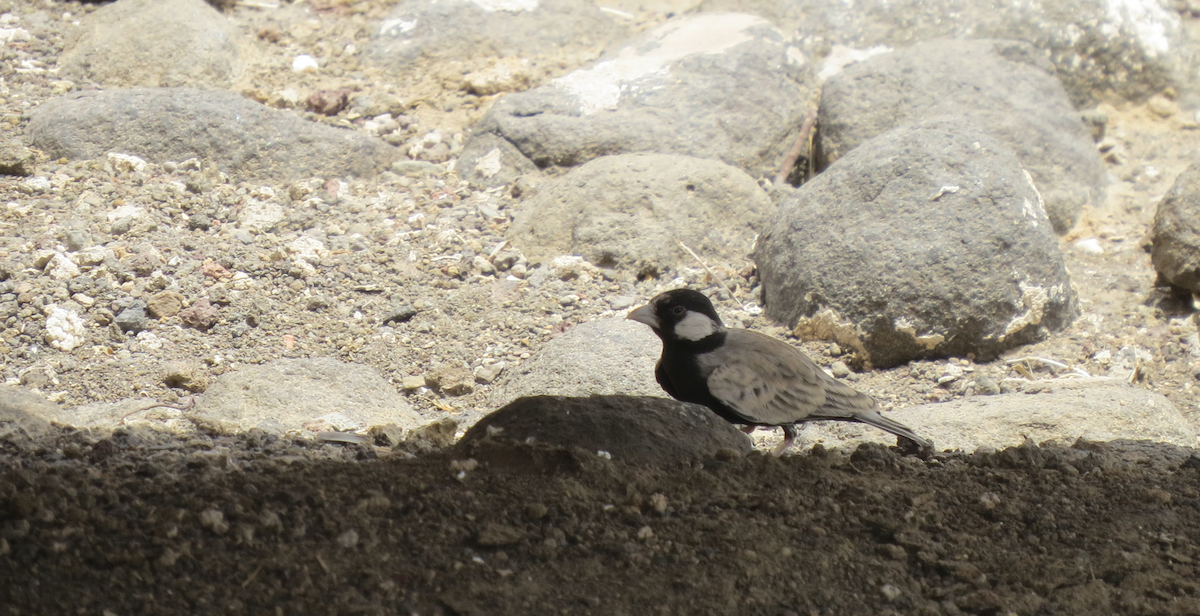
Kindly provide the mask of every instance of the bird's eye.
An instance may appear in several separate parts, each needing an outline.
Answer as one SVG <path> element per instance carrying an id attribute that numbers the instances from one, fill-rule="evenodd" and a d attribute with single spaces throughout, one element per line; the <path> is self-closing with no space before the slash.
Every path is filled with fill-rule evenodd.
<path id="1" fill-rule="evenodd" d="M 686 312 L 686 308 L 682 306 L 674 306 L 672 309 L 672 313 L 677 316 L 681 316 Z"/>

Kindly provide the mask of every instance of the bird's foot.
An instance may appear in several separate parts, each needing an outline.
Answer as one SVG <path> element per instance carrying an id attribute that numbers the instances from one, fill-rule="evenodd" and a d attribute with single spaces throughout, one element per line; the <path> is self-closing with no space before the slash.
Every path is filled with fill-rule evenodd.
<path id="1" fill-rule="evenodd" d="M 777 457 L 782 456 L 792 445 L 798 433 L 795 425 L 784 425 L 779 427 L 783 428 L 784 440 L 775 449 L 772 454 Z"/>

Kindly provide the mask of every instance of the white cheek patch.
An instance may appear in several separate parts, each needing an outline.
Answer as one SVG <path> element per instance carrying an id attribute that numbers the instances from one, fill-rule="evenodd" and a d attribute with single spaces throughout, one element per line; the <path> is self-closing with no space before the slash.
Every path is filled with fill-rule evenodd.
<path id="1" fill-rule="evenodd" d="M 686 317 L 676 324 L 674 328 L 674 333 L 677 338 L 690 341 L 698 341 L 708 337 L 714 333 L 716 329 L 716 325 L 714 321 L 702 313 L 689 311 Z"/>

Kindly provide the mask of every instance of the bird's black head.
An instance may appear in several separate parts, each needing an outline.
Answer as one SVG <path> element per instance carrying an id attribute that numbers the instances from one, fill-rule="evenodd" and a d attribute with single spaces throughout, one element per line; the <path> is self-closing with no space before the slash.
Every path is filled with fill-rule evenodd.
<path id="1" fill-rule="evenodd" d="M 647 304 L 631 312 L 626 318 L 646 324 L 665 342 L 695 343 L 715 336 L 722 337 L 726 330 L 710 300 L 704 295 L 692 289 L 676 289 L 658 295 Z"/>

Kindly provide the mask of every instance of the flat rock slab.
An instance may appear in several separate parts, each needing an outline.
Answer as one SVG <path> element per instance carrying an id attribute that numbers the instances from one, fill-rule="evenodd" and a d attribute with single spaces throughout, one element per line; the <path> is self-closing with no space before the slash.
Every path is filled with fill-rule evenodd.
<path id="1" fill-rule="evenodd" d="M 548 261 L 561 255 L 579 255 L 597 266 L 627 270 L 639 276 L 656 277 L 683 264 L 693 265 L 695 260 L 678 245 L 681 240 L 711 263 L 739 261 L 752 250 L 755 237 L 775 208 L 764 191 L 747 173 L 716 160 L 669 154 L 629 154 L 597 158 L 540 187 L 536 195 L 520 204 L 507 237 L 529 258 Z"/>
<path id="2" fill-rule="evenodd" d="M 768 316 L 795 328 L 800 337 L 836 340 L 876 367 L 889 367 L 922 357 L 969 356 L 985 362 L 1007 349 L 1039 340 L 1069 324 L 1078 312 L 1077 300 L 1055 238 L 1033 182 L 1009 149 L 963 117 L 946 117 L 898 127 L 855 148 L 780 204 L 779 213 L 760 238 L 755 252 Z"/>
<path id="3" fill-rule="evenodd" d="M 458 446 L 460 451 L 469 452 L 473 446 L 507 441 L 522 445 L 531 439 L 540 444 L 569 448 L 578 448 L 632 464 L 667 465 L 686 463 L 715 456 L 719 450 L 726 449 L 745 456 L 753 449 L 750 440 L 736 428 L 702 406 L 659 398 L 628 396 L 598 396 L 588 397 L 535 396 L 520 398 L 482 419 L 466 433 Z"/>
<path id="4" fill-rule="evenodd" d="M 252 49 L 236 26 L 204 0 L 120 0 L 104 6 L 83 17 L 74 37 L 68 42 L 59 60 L 63 77 L 111 86 L 231 88 L 244 69 L 244 56 Z"/>
<path id="5" fill-rule="evenodd" d="M 1194 163 L 1179 175 L 1171 189 L 1160 202 L 1156 211 L 1152 231 L 1152 262 L 1161 277 L 1171 284 L 1195 293 L 1200 292 L 1200 163 Z"/>
<path id="6" fill-rule="evenodd" d="M 701 14 L 669 22 L 645 33 L 611 55 L 538 88 L 501 98 L 475 126 L 474 135 L 494 134 L 506 140 L 539 168 L 576 166 L 602 155 L 642 152 L 670 153 L 717 159 L 757 176 L 774 176 L 794 140 L 810 104 L 811 74 L 807 63 L 791 53 L 783 35 L 766 21 L 748 14 Z M 494 177 L 510 176 L 489 167 L 478 173 L 473 162 L 498 157 L 489 149 L 459 163 L 462 178 L 489 185 Z"/>
<path id="7" fill-rule="evenodd" d="M 1090 133 L 1077 113 L 1043 52 L 1026 42 L 995 40 L 946 40 L 924 43 L 864 59 L 830 78 L 822 91 L 816 143 L 818 171 L 862 143 L 901 124 L 946 114 L 961 114 L 1009 147 L 1032 176 L 1056 231 L 1063 234 L 1075 224 L 1084 206 L 1103 206 L 1107 174 Z"/>
<path id="8" fill-rule="evenodd" d="M 537 395 L 580 396 L 627 394 L 641 396 L 667 396 L 654 378 L 654 366 L 661 353 L 662 344 L 644 325 L 622 318 L 613 318 L 581 323 L 547 342 L 539 351 L 516 367 L 505 372 L 490 398 L 491 406 L 500 407 L 520 397 Z"/>
<path id="9" fill-rule="evenodd" d="M 1067 446 L 1080 438 L 1090 441 L 1105 442 L 1120 440 L 1146 441 L 1195 448 L 1199 445 L 1197 428 L 1185 419 L 1177 408 L 1164 395 L 1129 386 L 1116 379 L 1094 378 L 1030 382 L 1022 386 L 1019 392 L 988 396 L 975 396 L 950 402 L 895 409 L 889 416 L 908 425 L 934 441 L 938 449 L 956 449 L 972 452 L 981 447 L 1001 448 L 1020 445 L 1027 438 L 1037 443 L 1054 440 Z"/>
<path id="10" fill-rule="evenodd" d="M 406 400 L 371 367 L 346 363 L 330 358 L 308 359 L 279 359 L 259 366 L 250 366 L 222 375 L 206 391 L 195 412 L 199 419 L 232 433 L 257 428 L 271 434 L 282 435 L 289 432 L 313 433 L 323 431 L 363 430 L 372 426 L 394 424 L 410 431 L 423 423 Z"/>
<path id="11" fill-rule="evenodd" d="M 827 0 L 704 0 L 699 9 L 706 11 L 736 10 L 761 15 L 794 36 L 805 56 L 826 59 L 826 72 L 878 48 L 899 47 L 936 39 L 1001 38 L 1029 41 L 1049 57 L 1077 107 L 1089 106 L 1106 93 L 1133 100 L 1142 100 L 1170 86 L 1181 92 L 1194 89 L 1192 45 L 1178 12 L 1156 1 L 1054 0 L 859 0 L 852 2 L 831 2 Z"/>
<path id="12" fill-rule="evenodd" d="M 372 63 L 402 70 L 422 59 L 447 60 L 461 62 L 477 59 L 513 56 L 568 55 L 619 41 L 626 36 L 626 30 L 593 3 L 585 0 L 406 0 L 399 3 L 379 25 L 367 54 Z"/>
<path id="13" fill-rule="evenodd" d="M 209 161 L 236 178 L 288 180 L 315 177 L 371 176 L 388 167 L 399 155 L 399 151 L 380 140 L 349 131 L 307 121 L 287 112 L 272 109 L 231 92 L 198 90 L 182 88 L 139 88 L 73 93 L 47 101 L 32 111 L 26 134 L 30 142 L 53 158 L 86 159 L 101 157 L 111 152 L 137 156 L 154 163 L 195 158 Z"/>

